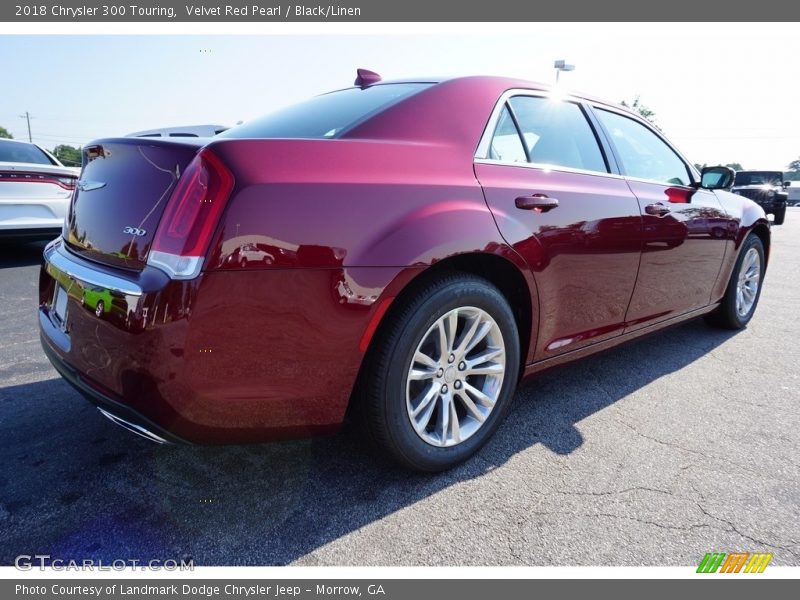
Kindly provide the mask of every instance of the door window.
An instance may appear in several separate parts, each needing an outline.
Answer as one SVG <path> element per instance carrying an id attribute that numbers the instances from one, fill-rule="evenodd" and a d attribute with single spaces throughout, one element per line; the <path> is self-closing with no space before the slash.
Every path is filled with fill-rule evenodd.
<path id="1" fill-rule="evenodd" d="M 626 175 L 632 177 L 674 185 L 689 185 L 690 181 L 688 168 L 681 158 L 657 135 L 641 123 L 622 115 L 597 108 L 596 113 L 600 121 L 608 131 L 621 161 Z"/>
<path id="2" fill-rule="evenodd" d="M 607 173 L 607 165 L 595 135 L 581 108 L 576 103 L 535 96 L 517 96 L 510 99 L 509 103 L 519 126 L 521 137 L 531 163 Z"/>

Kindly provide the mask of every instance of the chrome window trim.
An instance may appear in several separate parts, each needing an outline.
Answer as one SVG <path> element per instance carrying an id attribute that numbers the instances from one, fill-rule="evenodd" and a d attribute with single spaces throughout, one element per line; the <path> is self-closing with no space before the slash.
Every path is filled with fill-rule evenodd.
<path id="1" fill-rule="evenodd" d="M 85 283 L 130 296 L 141 296 L 143 292 L 142 288 L 130 281 L 89 268 L 73 260 L 61 251 L 60 239 L 47 246 L 44 251 L 44 256 L 47 269 L 55 269 L 72 278 Z"/>
<path id="2" fill-rule="evenodd" d="M 612 165 L 608 164 L 609 159 L 601 141 L 597 137 L 599 133 L 589 118 L 583 106 L 588 102 L 581 97 L 570 94 L 563 94 L 559 91 L 553 90 L 536 90 L 520 88 L 505 90 L 496 103 L 485 127 L 473 158 L 475 163 L 525 167 L 570 173 L 609 176 L 620 178 L 618 174 L 611 172 Z M 606 164 L 607 171 L 596 171 L 563 166 L 538 163 L 522 163 L 492 159 L 488 157 L 491 141 L 494 136 L 501 114 L 511 97 L 524 96 L 540 98 L 550 98 L 557 97 L 559 100 L 576 104 L 583 115 L 593 135 Z"/>
<path id="3" fill-rule="evenodd" d="M 481 164 L 505 166 L 517 167 L 547 171 L 551 171 L 562 172 L 572 174 L 578 174 L 612 178 L 617 179 L 626 179 L 617 173 L 602 172 L 541 163 L 528 163 L 516 162 L 485 158 L 475 158 L 474 164 Z"/>
<path id="4" fill-rule="evenodd" d="M 691 189 L 698 189 L 689 184 L 680 184 L 661 181 L 637 177 L 623 176 L 623 178 L 629 181 L 636 182 L 659 185 L 665 187 L 677 187 Z"/>
<path id="5" fill-rule="evenodd" d="M 664 135 L 645 119 L 631 112 L 611 106 L 602 104 L 595 102 L 585 102 L 594 111 L 600 110 L 613 113 L 623 117 L 626 117 L 640 124 L 662 141 L 679 159 L 687 169 L 691 181 L 687 184 L 682 184 L 683 187 L 692 187 L 700 181 L 700 174 L 693 165 Z M 627 176 L 624 178 L 634 181 L 649 183 L 655 183 L 668 186 L 673 185 L 679 185 L 656 180 Z M 621 159 L 617 159 L 621 170 L 625 169 Z M 601 127 L 606 128 L 598 115 L 596 117 Z M 613 145 L 613 139 L 608 142 Z"/>

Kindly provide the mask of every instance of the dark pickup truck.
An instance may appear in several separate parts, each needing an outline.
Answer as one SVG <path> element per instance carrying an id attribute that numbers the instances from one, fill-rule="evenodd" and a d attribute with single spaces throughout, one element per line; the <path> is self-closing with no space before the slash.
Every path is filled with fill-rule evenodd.
<path id="1" fill-rule="evenodd" d="M 788 181 L 784 181 L 783 172 L 779 171 L 754 171 L 744 170 L 736 172 L 732 192 L 746 197 L 758 203 L 766 213 L 774 216 L 774 225 L 780 225 L 784 222 L 788 196 L 787 189 L 790 185 Z"/>

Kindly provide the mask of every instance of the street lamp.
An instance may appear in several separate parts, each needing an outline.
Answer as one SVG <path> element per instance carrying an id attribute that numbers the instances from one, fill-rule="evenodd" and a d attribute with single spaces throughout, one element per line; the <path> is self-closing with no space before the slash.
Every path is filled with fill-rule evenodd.
<path id="1" fill-rule="evenodd" d="M 564 60 L 556 60 L 554 63 L 554 67 L 556 70 L 556 85 L 558 85 L 560 72 L 565 71 L 573 71 L 575 68 L 575 66 L 571 64 L 567 64 Z"/>

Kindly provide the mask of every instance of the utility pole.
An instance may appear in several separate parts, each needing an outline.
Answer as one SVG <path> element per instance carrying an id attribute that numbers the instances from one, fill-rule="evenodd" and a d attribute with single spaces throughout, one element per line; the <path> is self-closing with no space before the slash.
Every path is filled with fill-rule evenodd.
<path id="1" fill-rule="evenodd" d="M 29 142 L 32 143 L 32 138 L 30 121 L 31 117 L 28 111 L 26 111 L 24 115 L 20 115 L 20 118 L 22 118 L 26 119 L 27 123 L 27 128 L 28 132 Z"/>

